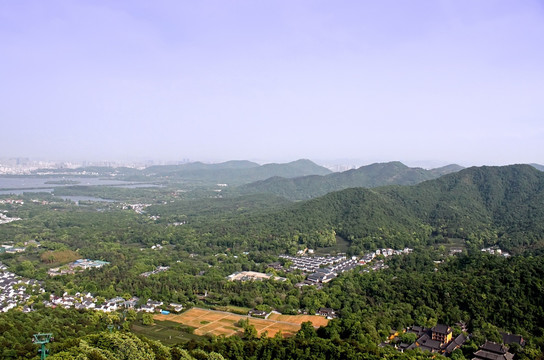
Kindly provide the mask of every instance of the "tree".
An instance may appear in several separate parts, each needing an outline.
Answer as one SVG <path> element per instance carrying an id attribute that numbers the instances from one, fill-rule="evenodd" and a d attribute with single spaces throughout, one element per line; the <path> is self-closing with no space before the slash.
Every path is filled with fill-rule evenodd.
<path id="1" fill-rule="evenodd" d="M 461 349 L 457 349 L 453 351 L 451 357 L 452 360 L 466 360 Z"/>
<path id="2" fill-rule="evenodd" d="M 154 321 L 153 316 L 151 313 L 144 313 L 142 316 L 142 321 L 143 325 L 154 325 Z"/>
<path id="3" fill-rule="evenodd" d="M 313 325 L 310 321 L 302 322 L 300 330 L 297 332 L 296 336 L 297 338 L 306 339 L 313 339 L 317 337 L 317 333 Z"/>
<path id="4" fill-rule="evenodd" d="M 253 340 L 257 338 L 258 334 L 257 330 L 255 329 L 254 325 L 250 324 L 249 321 L 245 321 L 243 325 L 244 334 L 244 338 L 249 340 Z"/>
<path id="5" fill-rule="evenodd" d="M 413 344 L 417 339 L 417 335 L 414 333 L 405 333 L 400 336 L 401 342 L 408 344 Z"/>

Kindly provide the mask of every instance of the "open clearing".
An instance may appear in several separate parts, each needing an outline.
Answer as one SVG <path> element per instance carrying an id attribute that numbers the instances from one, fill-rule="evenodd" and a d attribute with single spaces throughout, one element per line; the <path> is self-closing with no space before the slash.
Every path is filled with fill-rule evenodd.
<path id="1" fill-rule="evenodd" d="M 249 319 L 249 323 L 254 326 L 257 331 L 259 336 L 265 331 L 270 338 L 280 331 L 284 337 L 294 335 L 300 328 L 302 322 L 310 321 L 315 327 L 326 326 L 329 321 L 325 318 L 320 316 L 310 315 L 291 315 L 271 314 L 268 319 L 263 319 L 242 315 L 238 315 L 226 312 L 196 308 L 193 308 L 179 315 L 172 314 L 166 315 L 158 314 L 154 316 L 154 320 L 175 322 L 190 326 L 195 328 L 194 334 L 202 336 L 208 334 L 229 336 L 237 334 L 241 335 L 244 331 L 233 324 L 243 319 Z"/>
<path id="2" fill-rule="evenodd" d="M 173 345 L 187 342 L 191 340 L 199 340 L 199 336 L 187 332 L 180 329 L 180 324 L 178 323 L 167 321 L 161 321 L 152 326 L 147 326 L 135 323 L 131 325 L 131 330 L 138 334 L 144 335 L 153 340 L 158 340 L 168 345 Z"/>
<path id="3" fill-rule="evenodd" d="M 329 320 L 322 316 L 312 315 L 285 315 L 273 313 L 268 317 L 268 320 L 272 320 L 276 321 L 285 322 L 296 324 L 301 324 L 304 322 L 310 321 L 315 326 L 313 327 L 326 326 Z"/>

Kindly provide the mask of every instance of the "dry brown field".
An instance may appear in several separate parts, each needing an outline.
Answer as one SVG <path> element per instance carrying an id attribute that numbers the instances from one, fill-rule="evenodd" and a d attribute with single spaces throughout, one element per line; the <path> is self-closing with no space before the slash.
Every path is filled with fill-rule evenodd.
<path id="1" fill-rule="evenodd" d="M 304 322 L 311 321 L 314 327 L 325 326 L 328 324 L 329 320 L 322 316 L 314 315 L 285 315 L 273 313 L 268 317 L 268 320 L 272 320 L 291 323 L 300 325 Z"/>
<path id="2" fill-rule="evenodd" d="M 242 319 L 249 319 L 249 323 L 254 326 L 257 331 L 259 336 L 265 331 L 269 337 L 273 337 L 279 330 L 285 338 L 294 335 L 300 328 L 302 322 L 310 321 L 315 327 L 326 326 L 329 321 L 325 318 L 320 316 L 310 315 L 289 315 L 271 314 L 268 319 L 255 318 L 247 316 L 234 314 L 227 312 L 217 311 L 197 308 L 193 308 L 181 314 L 172 314 L 166 315 L 158 314 L 153 317 L 159 321 L 173 321 L 196 328 L 193 334 L 200 335 L 212 334 L 218 336 L 230 336 L 236 334 L 242 334 L 243 330 L 241 328 L 235 327 L 235 323 Z"/>

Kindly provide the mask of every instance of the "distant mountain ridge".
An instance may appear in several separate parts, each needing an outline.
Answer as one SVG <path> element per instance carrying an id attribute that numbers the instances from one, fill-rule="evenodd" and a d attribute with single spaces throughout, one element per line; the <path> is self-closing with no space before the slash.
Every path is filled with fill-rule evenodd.
<path id="1" fill-rule="evenodd" d="M 114 175 L 119 179 L 139 181 L 159 180 L 163 179 L 198 182 L 207 184 L 218 183 L 225 183 L 229 185 L 239 185 L 266 179 L 275 176 L 286 178 L 299 177 L 311 175 L 328 175 L 331 171 L 306 159 L 301 159 L 287 163 L 273 163 L 261 165 L 247 160 L 236 160 L 213 164 L 207 164 L 200 162 L 196 162 L 177 165 L 157 165 L 148 167 L 142 170 L 126 168 L 93 167 L 74 169 L 62 169 L 63 172 L 79 172 L 84 171 L 97 173 L 102 176 Z"/>
<path id="2" fill-rule="evenodd" d="M 347 171 L 320 176 L 313 175 L 288 179 L 280 177 L 274 177 L 241 186 L 234 191 L 243 194 L 265 193 L 277 195 L 293 200 L 304 200 L 322 196 L 328 193 L 353 187 L 363 187 L 370 188 L 388 185 L 413 185 L 428 180 L 434 179 L 446 174 L 461 170 L 463 167 L 454 164 L 435 169 L 427 170 L 420 168 L 410 168 L 400 162 L 376 163 Z"/>
<path id="3" fill-rule="evenodd" d="M 217 170 L 234 169 L 238 170 L 256 168 L 260 166 L 259 164 L 245 160 L 233 160 L 225 162 L 209 164 L 198 162 L 194 162 L 177 165 L 156 165 L 145 168 L 143 172 L 147 174 L 153 173 L 160 174 L 165 174 L 198 171 L 208 170 L 209 171 Z"/>
<path id="4" fill-rule="evenodd" d="M 232 161 L 224 163 L 214 164 L 209 164 L 195 163 L 166 168 L 158 167 L 153 167 L 143 170 L 147 174 L 152 174 L 162 176 L 167 176 L 184 180 L 188 180 L 208 182 L 225 183 L 231 185 L 238 185 L 266 179 L 275 176 L 279 176 L 287 178 L 311 175 L 325 175 L 331 173 L 331 171 L 314 163 L 309 160 L 303 159 L 282 164 L 273 163 L 261 165 L 247 161 Z"/>

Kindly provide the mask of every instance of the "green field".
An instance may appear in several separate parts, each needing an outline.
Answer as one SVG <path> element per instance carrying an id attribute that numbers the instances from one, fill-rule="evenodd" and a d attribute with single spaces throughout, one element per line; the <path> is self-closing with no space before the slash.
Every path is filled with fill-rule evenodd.
<path id="1" fill-rule="evenodd" d="M 180 326 L 180 324 L 172 321 L 161 321 L 155 320 L 155 325 L 150 325 L 132 324 L 131 329 L 134 333 L 145 336 L 151 339 L 160 341 L 168 345 L 173 345 L 187 342 L 191 340 L 198 340 L 202 338 L 183 329 L 187 327 Z"/>

